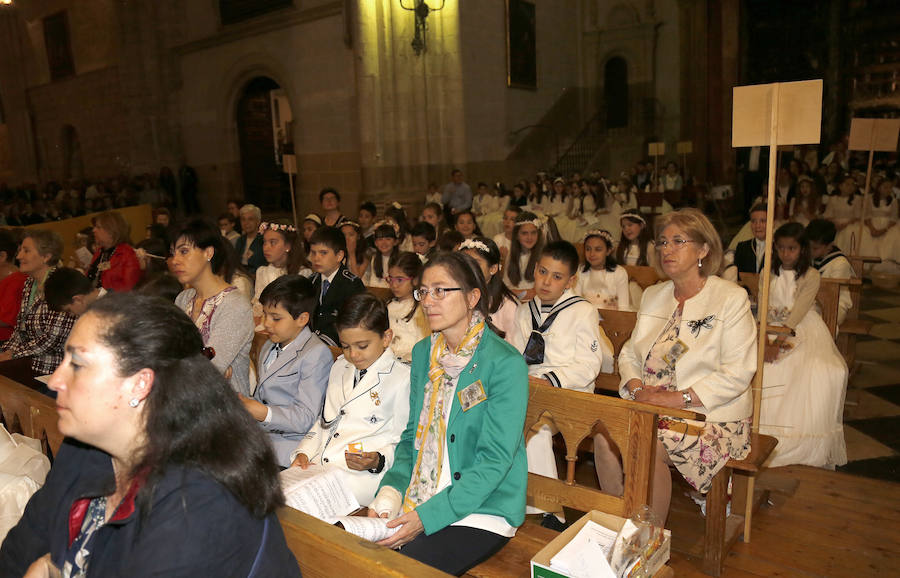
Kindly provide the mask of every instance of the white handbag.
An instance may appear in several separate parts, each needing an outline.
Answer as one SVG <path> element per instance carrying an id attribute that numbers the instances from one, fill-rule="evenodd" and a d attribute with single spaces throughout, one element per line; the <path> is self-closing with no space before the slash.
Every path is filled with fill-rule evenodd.
<path id="1" fill-rule="evenodd" d="M 43 484 L 50 469 L 49 459 L 41 452 L 41 445 L 38 440 L 17 434 L 9 434 L 5 428 L 0 424 L 0 544 L 4 540 L 9 530 L 17 524 L 23 513 L 28 500 Z"/>

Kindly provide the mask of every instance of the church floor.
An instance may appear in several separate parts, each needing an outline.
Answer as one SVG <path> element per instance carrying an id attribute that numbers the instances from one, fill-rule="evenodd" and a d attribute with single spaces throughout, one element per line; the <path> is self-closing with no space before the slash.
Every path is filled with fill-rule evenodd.
<path id="1" fill-rule="evenodd" d="M 859 340 L 857 348 L 858 369 L 849 382 L 844 417 L 848 464 L 833 471 L 803 466 L 792 466 L 768 470 L 759 477 L 757 488 L 769 488 L 770 496 L 754 516 L 751 543 L 738 541 L 725 559 L 723 577 L 774 576 L 881 576 L 900 575 L 900 442 L 900 290 L 883 290 L 867 282 L 863 291 L 862 317 L 874 323 L 873 335 Z M 688 498 L 688 485 L 674 483 L 671 511 L 667 525 L 678 538 L 673 545 L 697 543 L 702 537 L 704 523 L 697 506 Z M 670 562 L 676 576 L 701 577 L 701 561 L 673 549 Z M 591 461 L 576 468 L 577 483 L 597 487 Z M 567 512 L 569 520 L 577 520 L 578 512 Z"/>

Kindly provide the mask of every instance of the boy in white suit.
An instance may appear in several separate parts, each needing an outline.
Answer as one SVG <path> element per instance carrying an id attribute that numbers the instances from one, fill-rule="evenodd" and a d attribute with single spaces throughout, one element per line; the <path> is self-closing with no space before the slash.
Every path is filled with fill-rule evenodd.
<path id="1" fill-rule="evenodd" d="M 283 467 L 290 466 L 290 453 L 318 419 L 321 413 L 333 358 L 330 350 L 307 326 L 316 301 L 311 281 L 299 275 L 285 275 L 270 283 L 262 292 L 259 299 L 264 311 L 263 326 L 270 337 L 261 348 L 257 365 L 258 385 L 251 399 L 242 396 L 243 404 L 268 434 L 274 448 L 278 462 Z"/>
<path id="2" fill-rule="evenodd" d="M 599 314 L 594 305 L 570 291 L 576 280 L 579 259 L 576 248 L 565 240 L 546 245 L 535 268 L 535 299 L 519 306 L 516 312 L 515 328 L 511 333 L 510 343 L 523 354 L 529 369 L 529 375 L 546 379 L 552 386 L 590 393 L 594 392 L 594 380 L 600 371 L 611 372 L 613 368 L 613 356 L 611 344 L 599 327 Z M 526 444 L 529 472 L 558 479 L 558 474 L 552 447 L 552 437 L 554 430 L 549 423 L 539 423 L 535 425 L 537 431 Z M 550 514 L 545 514 L 543 525 L 557 529 L 562 527 Z M 563 520 L 559 506 L 542 505 L 552 510 L 559 522 Z"/>
<path id="3" fill-rule="evenodd" d="M 349 297 L 337 315 L 336 328 L 345 354 L 338 358 L 331 369 L 323 414 L 291 455 L 292 465 L 305 469 L 310 463 L 339 468 L 345 472 L 344 480 L 360 504 L 371 503 L 383 475 L 393 464 L 394 449 L 408 421 L 410 386 L 410 368 L 396 358 L 389 346 L 392 337 L 386 305 L 371 294 L 365 293 Z"/>

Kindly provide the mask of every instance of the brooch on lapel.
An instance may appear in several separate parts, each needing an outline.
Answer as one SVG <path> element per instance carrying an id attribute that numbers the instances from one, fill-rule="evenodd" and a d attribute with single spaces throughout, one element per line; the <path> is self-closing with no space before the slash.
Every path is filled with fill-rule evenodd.
<path id="1" fill-rule="evenodd" d="M 376 406 L 380 406 L 381 402 L 378 392 L 374 391 L 370 391 L 370 397 Z"/>
<path id="2" fill-rule="evenodd" d="M 702 319 L 694 320 L 687 321 L 687 326 L 690 328 L 692 335 L 698 338 L 702 329 L 712 329 L 712 324 L 711 322 L 715 319 L 714 315 L 710 315 Z"/>

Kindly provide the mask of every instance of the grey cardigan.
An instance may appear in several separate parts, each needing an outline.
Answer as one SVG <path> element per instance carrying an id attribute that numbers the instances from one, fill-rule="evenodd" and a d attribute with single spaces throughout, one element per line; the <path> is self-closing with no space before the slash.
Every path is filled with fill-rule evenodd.
<path id="1" fill-rule="evenodd" d="M 232 367 L 232 374 L 229 383 L 234 390 L 245 396 L 250 396 L 249 362 L 249 354 L 254 332 L 254 326 L 251 306 L 247 298 L 238 291 L 233 290 L 226 294 L 212 314 L 209 330 L 209 336 L 204 345 L 214 348 L 215 354 L 212 364 L 224 374 L 228 368 Z M 190 311 L 192 301 L 196 293 L 195 289 L 190 288 L 183 291 L 176 297 L 175 304 L 184 311 Z"/>

